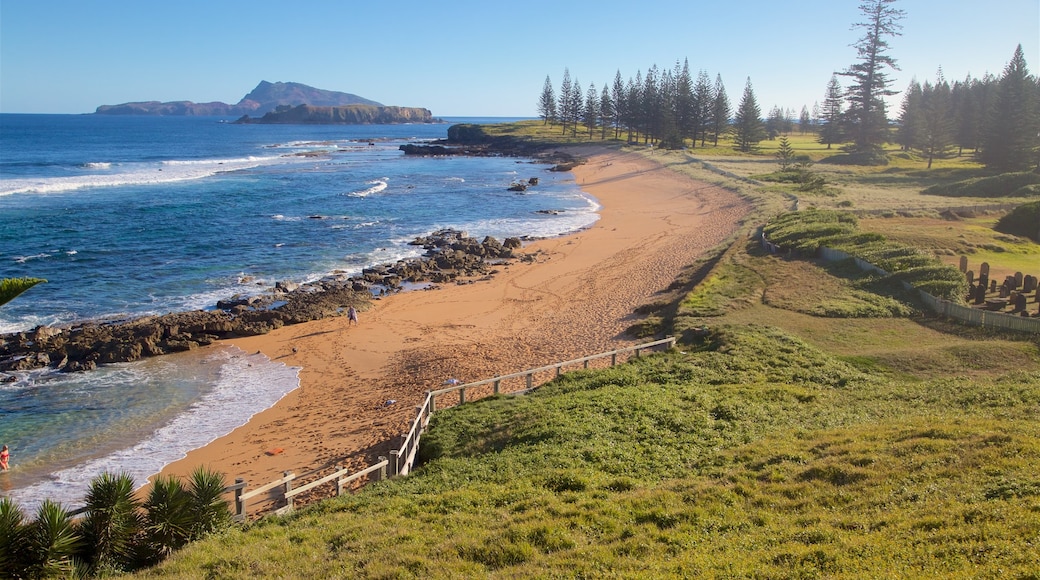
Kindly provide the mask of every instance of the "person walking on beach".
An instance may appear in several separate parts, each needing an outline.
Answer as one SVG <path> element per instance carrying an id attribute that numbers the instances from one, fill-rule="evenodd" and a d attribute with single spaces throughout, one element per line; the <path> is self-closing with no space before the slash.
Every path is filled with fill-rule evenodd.
<path id="1" fill-rule="evenodd" d="M 10 455 L 9 450 L 7 445 L 3 445 L 2 450 L 0 450 L 0 471 L 7 471 L 9 468 L 9 461 Z"/>
<path id="2" fill-rule="evenodd" d="M 356 308 L 352 306 L 348 308 L 347 316 L 348 314 L 348 325 L 353 324 L 358 325 L 358 316 Z"/>

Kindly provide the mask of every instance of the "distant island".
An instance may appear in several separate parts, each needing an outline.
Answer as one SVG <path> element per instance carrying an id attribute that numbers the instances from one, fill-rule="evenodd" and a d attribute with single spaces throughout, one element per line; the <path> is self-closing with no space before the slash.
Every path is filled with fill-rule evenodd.
<path id="1" fill-rule="evenodd" d="M 340 106 L 315 106 L 304 104 L 293 107 L 286 105 L 281 106 L 257 119 L 246 115 L 234 122 L 250 124 L 386 124 L 409 123 L 427 123 L 440 122 L 433 118 L 430 110 L 423 108 L 369 105 L 359 104 Z"/>
<path id="2" fill-rule="evenodd" d="M 262 81 L 235 105 L 219 102 L 197 103 L 190 101 L 159 102 L 155 101 L 131 102 L 115 105 L 102 105 L 96 108 L 95 114 L 106 115 L 197 116 L 235 116 L 250 115 L 261 116 L 282 108 L 290 108 L 306 105 L 317 107 L 333 107 L 362 106 L 382 108 L 383 104 L 353 94 L 319 89 L 299 83 Z"/>

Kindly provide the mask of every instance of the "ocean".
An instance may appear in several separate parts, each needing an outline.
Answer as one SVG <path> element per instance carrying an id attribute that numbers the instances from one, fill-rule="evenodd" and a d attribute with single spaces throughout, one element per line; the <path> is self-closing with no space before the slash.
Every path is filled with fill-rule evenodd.
<path id="1" fill-rule="evenodd" d="M 335 271 L 358 272 L 367 267 L 422 253 L 407 242 L 440 228 L 456 228 L 476 237 L 551 237 L 585 228 L 597 219 L 598 204 L 579 189 L 569 173 L 550 173 L 547 165 L 508 157 L 405 157 L 398 146 L 445 138 L 449 124 L 353 126 L 237 125 L 220 118 L 0 114 L 0 278 L 29 276 L 48 280 L 0 308 L 0 333 L 93 320 L 107 320 L 213 307 L 218 299 L 260 293 L 278 281 L 307 282 Z M 45 497 L 78 507 L 91 478 L 104 471 L 130 473 L 141 484 L 166 464 L 236 428 L 298 386 L 298 369 L 225 346 L 104 367 L 88 373 L 24 372 L 0 384 L 0 444 L 10 445 L 13 469 L 0 475 L 0 494 L 13 498 L 29 514 Z M 539 184 L 520 194 L 506 190 L 513 182 L 538 176 Z M 467 118 L 447 121 L 485 123 L 512 120 Z"/>

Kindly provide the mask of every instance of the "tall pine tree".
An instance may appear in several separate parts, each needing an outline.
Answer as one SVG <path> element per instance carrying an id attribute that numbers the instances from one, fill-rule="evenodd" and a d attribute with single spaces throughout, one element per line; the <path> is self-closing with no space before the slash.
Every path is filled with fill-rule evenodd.
<path id="1" fill-rule="evenodd" d="M 717 74 L 715 83 L 712 92 L 714 98 L 712 103 L 711 112 L 711 124 L 714 146 L 718 147 L 718 141 L 720 137 L 727 129 L 729 122 L 729 117 L 731 110 L 730 103 L 720 74 Z"/>
<path id="2" fill-rule="evenodd" d="M 549 75 L 547 75 L 545 81 L 538 105 L 538 110 L 539 116 L 543 118 L 543 124 L 554 123 L 556 118 L 556 99 Z"/>
<path id="3" fill-rule="evenodd" d="M 750 152 L 767 136 L 761 117 L 761 111 L 757 103 L 749 76 L 742 97 L 735 116 L 733 129 L 736 149 L 743 152 Z"/>
<path id="4" fill-rule="evenodd" d="M 571 120 L 570 116 L 572 109 L 572 83 L 568 67 L 564 69 L 558 100 L 557 112 L 562 126 L 562 130 L 565 135 L 568 124 Z"/>
<path id="5" fill-rule="evenodd" d="M 980 159 L 987 167 L 1001 171 L 1023 171 L 1035 166 L 1040 171 L 1040 164 L 1037 159 L 1038 133 L 1040 129 L 1040 91 L 1036 78 L 1029 74 L 1021 45 L 1018 45 L 1012 58 L 1005 68 L 993 94 L 989 120 L 984 136 Z"/>
<path id="6" fill-rule="evenodd" d="M 856 44 L 859 61 L 840 74 L 853 79 L 846 95 L 849 105 L 846 115 L 849 135 L 853 143 L 853 151 L 862 163 L 886 163 L 882 148 L 887 139 L 888 123 L 884 98 L 896 93 L 889 89 L 891 82 L 885 68 L 897 70 L 896 61 L 885 52 L 889 47 L 886 37 L 899 35 L 900 26 L 899 21 L 905 16 L 905 12 L 890 6 L 897 0 L 868 0 L 859 7 L 866 21 L 854 24 L 854 28 L 863 28 L 867 32 Z"/>
<path id="7" fill-rule="evenodd" d="M 831 149 L 832 145 L 842 141 L 843 100 L 842 89 L 836 75 L 832 75 L 826 89 L 823 107 L 820 118 L 820 128 L 818 138 L 819 143 L 827 145 L 827 149 Z"/>

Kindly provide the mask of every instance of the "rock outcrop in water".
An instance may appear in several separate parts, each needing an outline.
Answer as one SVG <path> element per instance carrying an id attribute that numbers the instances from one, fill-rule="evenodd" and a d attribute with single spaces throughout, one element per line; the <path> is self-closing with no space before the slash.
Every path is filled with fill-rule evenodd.
<path id="1" fill-rule="evenodd" d="M 94 369 L 99 364 L 132 361 L 147 357 L 189 350 L 224 339 L 263 334 L 279 327 L 342 314 L 351 306 L 364 309 L 373 295 L 399 291 L 405 283 L 466 283 L 494 274 L 493 268 L 514 258 L 513 250 L 522 246 L 518 237 L 500 242 L 490 236 L 481 241 L 449 228 L 417 239 L 410 244 L 424 247 L 425 256 L 366 269 L 358 276 L 335 274 L 318 281 L 304 284 L 280 282 L 265 295 L 244 297 L 237 296 L 218 302 L 216 310 L 182 312 L 114 322 L 89 322 L 63 328 L 41 326 L 29 331 L 0 335 L 0 381 L 7 380 L 2 373 L 49 367 L 69 372 Z"/>
<path id="2" fill-rule="evenodd" d="M 259 124 L 380 124 L 429 123 L 435 122 L 431 112 L 426 108 L 363 105 L 327 106 L 301 105 L 294 107 L 283 106 L 256 119 L 246 115 L 236 121 L 236 123 Z"/>
<path id="3" fill-rule="evenodd" d="M 555 149 L 555 145 L 510 135 L 489 135 L 482 126 L 474 124 L 458 124 L 448 127 L 448 139 L 435 141 L 430 144 L 403 144 L 398 148 L 407 155 L 428 156 L 504 156 L 527 157 L 542 163 L 555 164 L 551 171 L 568 171 L 577 165 L 584 163 L 583 159 L 577 158 L 569 153 Z"/>

